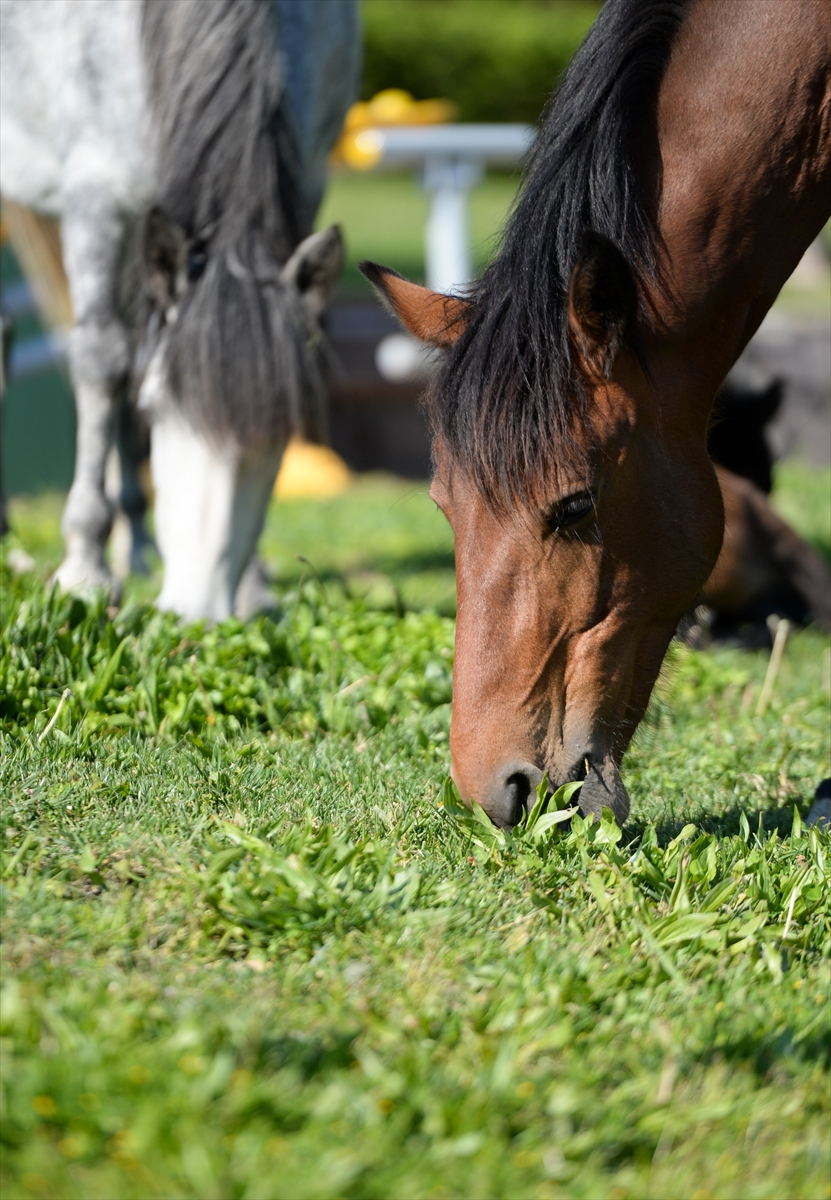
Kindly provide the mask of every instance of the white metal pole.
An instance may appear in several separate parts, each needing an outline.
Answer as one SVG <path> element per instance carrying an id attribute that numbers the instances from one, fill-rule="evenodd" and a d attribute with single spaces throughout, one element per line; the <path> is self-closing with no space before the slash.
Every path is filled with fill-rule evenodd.
<path id="1" fill-rule="evenodd" d="M 458 158 L 452 159 L 428 158 L 425 163 L 423 185 L 430 198 L 430 207 L 425 232 L 425 261 L 427 286 L 436 291 L 448 292 L 462 288 L 471 281 L 473 275 L 470 242 L 468 203 L 470 191 L 482 177 L 482 166 L 478 161 Z"/>
<path id="2" fill-rule="evenodd" d="M 450 125 L 446 126 L 381 127 L 364 130 L 357 137 L 358 147 L 384 168 L 407 166 L 420 170 L 422 183 L 431 201 L 425 235 L 426 282 L 431 289 L 444 292 L 462 291 L 473 277 L 468 208 L 469 192 L 482 178 L 484 163 L 514 166 L 533 142 L 534 129 L 518 125 Z M 382 339 L 376 348 L 376 365 L 382 377 L 395 382 L 427 378 L 435 368 L 436 352 L 403 333 L 393 333 Z"/>

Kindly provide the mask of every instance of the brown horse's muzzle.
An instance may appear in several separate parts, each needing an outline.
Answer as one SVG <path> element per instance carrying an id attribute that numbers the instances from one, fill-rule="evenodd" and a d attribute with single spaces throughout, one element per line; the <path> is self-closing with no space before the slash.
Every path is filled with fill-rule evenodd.
<path id="1" fill-rule="evenodd" d="M 617 765 L 610 756 L 597 763 L 589 761 L 588 770 L 578 796 L 579 809 L 583 815 L 591 814 L 600 819 L 602 807 L 607 807 L 611 809 L 619 825 L 623 825 L 629 814 L 630 802 L 628 793 L 621 779 Z"/>
<path id="2" fill-rule="evenodd" d="M 497 826 L 504 828 L 517 825 L 525 812 L 533 805 L 537 789 L 542 781 L 545 772 L 528 762 L 513 761 L 494 773 L 491 779 L 471 792 L 458 777 L 455 769 L 453 775 L 462 796 L 467 799 L 474 796 Z M 565 779 L 556 780 L 549 776 L 549 792 L 553 793 L 563 783 L 582 778 L 583 786 L 577 795 L 577 805 L 582 816 L 592 815 L 599 819 L 603 806 L 610 809 L 621 826 L 629 816 L 630 800 L 614 760 L 610 756 L 594 762 L 586 756 L 577 768 Z"/>
<path id="3" fill-rule="evenodd" d="M 519 823 L 523 814 L 533 801 L 537 789 L 543 778 L 543 771 L 527 762 L 514 761 L 493 773 L 489 779 L 478 780 L 479 786 L 471 787 L 457 771 L 454 764 L 452 775 L 462 797 L 465 801 L 476 800 L 499 828 L 512 827 Z"/>

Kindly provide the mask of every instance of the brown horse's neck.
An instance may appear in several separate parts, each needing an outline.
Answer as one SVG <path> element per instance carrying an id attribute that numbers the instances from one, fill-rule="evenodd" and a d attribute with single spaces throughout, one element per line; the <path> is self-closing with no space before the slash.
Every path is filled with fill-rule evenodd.
<path id="1" fill-rule="evenodd" d="M 716 390 L 831 211 L 831 8 L 827 0 L 694 0 L 680 32 L 659 95 L 657 115 L 661 184 L 658 222 L 663 243 L 662 262 L 666 286 L 654 300 L 660 332 L 659 371 L 669 370 L 675 377 L 673 389 L 681 405 L 706 417 Z"/>

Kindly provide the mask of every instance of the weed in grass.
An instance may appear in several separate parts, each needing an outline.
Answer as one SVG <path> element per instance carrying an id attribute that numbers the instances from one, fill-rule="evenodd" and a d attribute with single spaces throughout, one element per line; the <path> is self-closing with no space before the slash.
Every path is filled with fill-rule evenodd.
<path id="1" fill-rule="evenodd" d="M 133 728 L 163 740 L 212 732 L 228 739 L 246 731 L 295 736 L 317 732 L 368 733 L 406 715 L 412 735 L 426 749 L 435 744 L 438 731 L 430 717 L 438 706 L 450 704 L 452 622 L 430 614 L 403 616 L 370 610 L 358 599 L 331 610 L 321 603 L 321 585 L 311 584 L 284 596 L 285 619 L 277 623 L 265 617 L 246 625 L 232 620 L 212 629 L 183 629 L 173 614 L 157 614 L 146 605 L 128 604 L 111 621 L 101 595 L 86 600 L 31 586 L 32 582 L 5 576 L 0 613 L 5 629 L 0 666 L 7 684 L 0 699 L 0 721 L 12 735 L 30 731 L 40 736 L 62 707 L 48 735 L 59 742 L 75 729 L 83 740 L 104 731 Z M 426 719 L 429 731 L 420 727 L 419 718 Z"/>

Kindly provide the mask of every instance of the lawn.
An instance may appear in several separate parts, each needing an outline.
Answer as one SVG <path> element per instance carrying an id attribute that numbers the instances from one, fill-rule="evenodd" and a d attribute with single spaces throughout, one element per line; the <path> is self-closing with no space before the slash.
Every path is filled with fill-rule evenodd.
<path id="1" fill-rule="evenodd" d="M 48 593 L 42 582 L 58 555 L 59 496 L 14 502 L 15 537 L 38 563 L 32 576 L 1 575 L 0 792 L 3 804 L 2 1162 L 3 1197 L 531 1197 L 826 1198 L 829 1194 L 830 833 L 801 827 L 814 783 L 829 770 L 829 640 L 808 629 L 790 639 L 769 710 L 754 715 L 767 653 L 672 648 L 648 716 L 625 763 L 633 816 L 624 831 L 545 815 L 508 837 L 461 809 L 446 782 L 453 627 L 452 542 L 424 487 L 372 477 L 334 501 L 285 501 L 272 507 L 263 546 L 279 592 L 279 618 L 187 628 L 149 606 L 154 581 L 131 583 L 121 612 Z M 828 473 L 782 468 L 776 502 L 828 554 Z"/>

